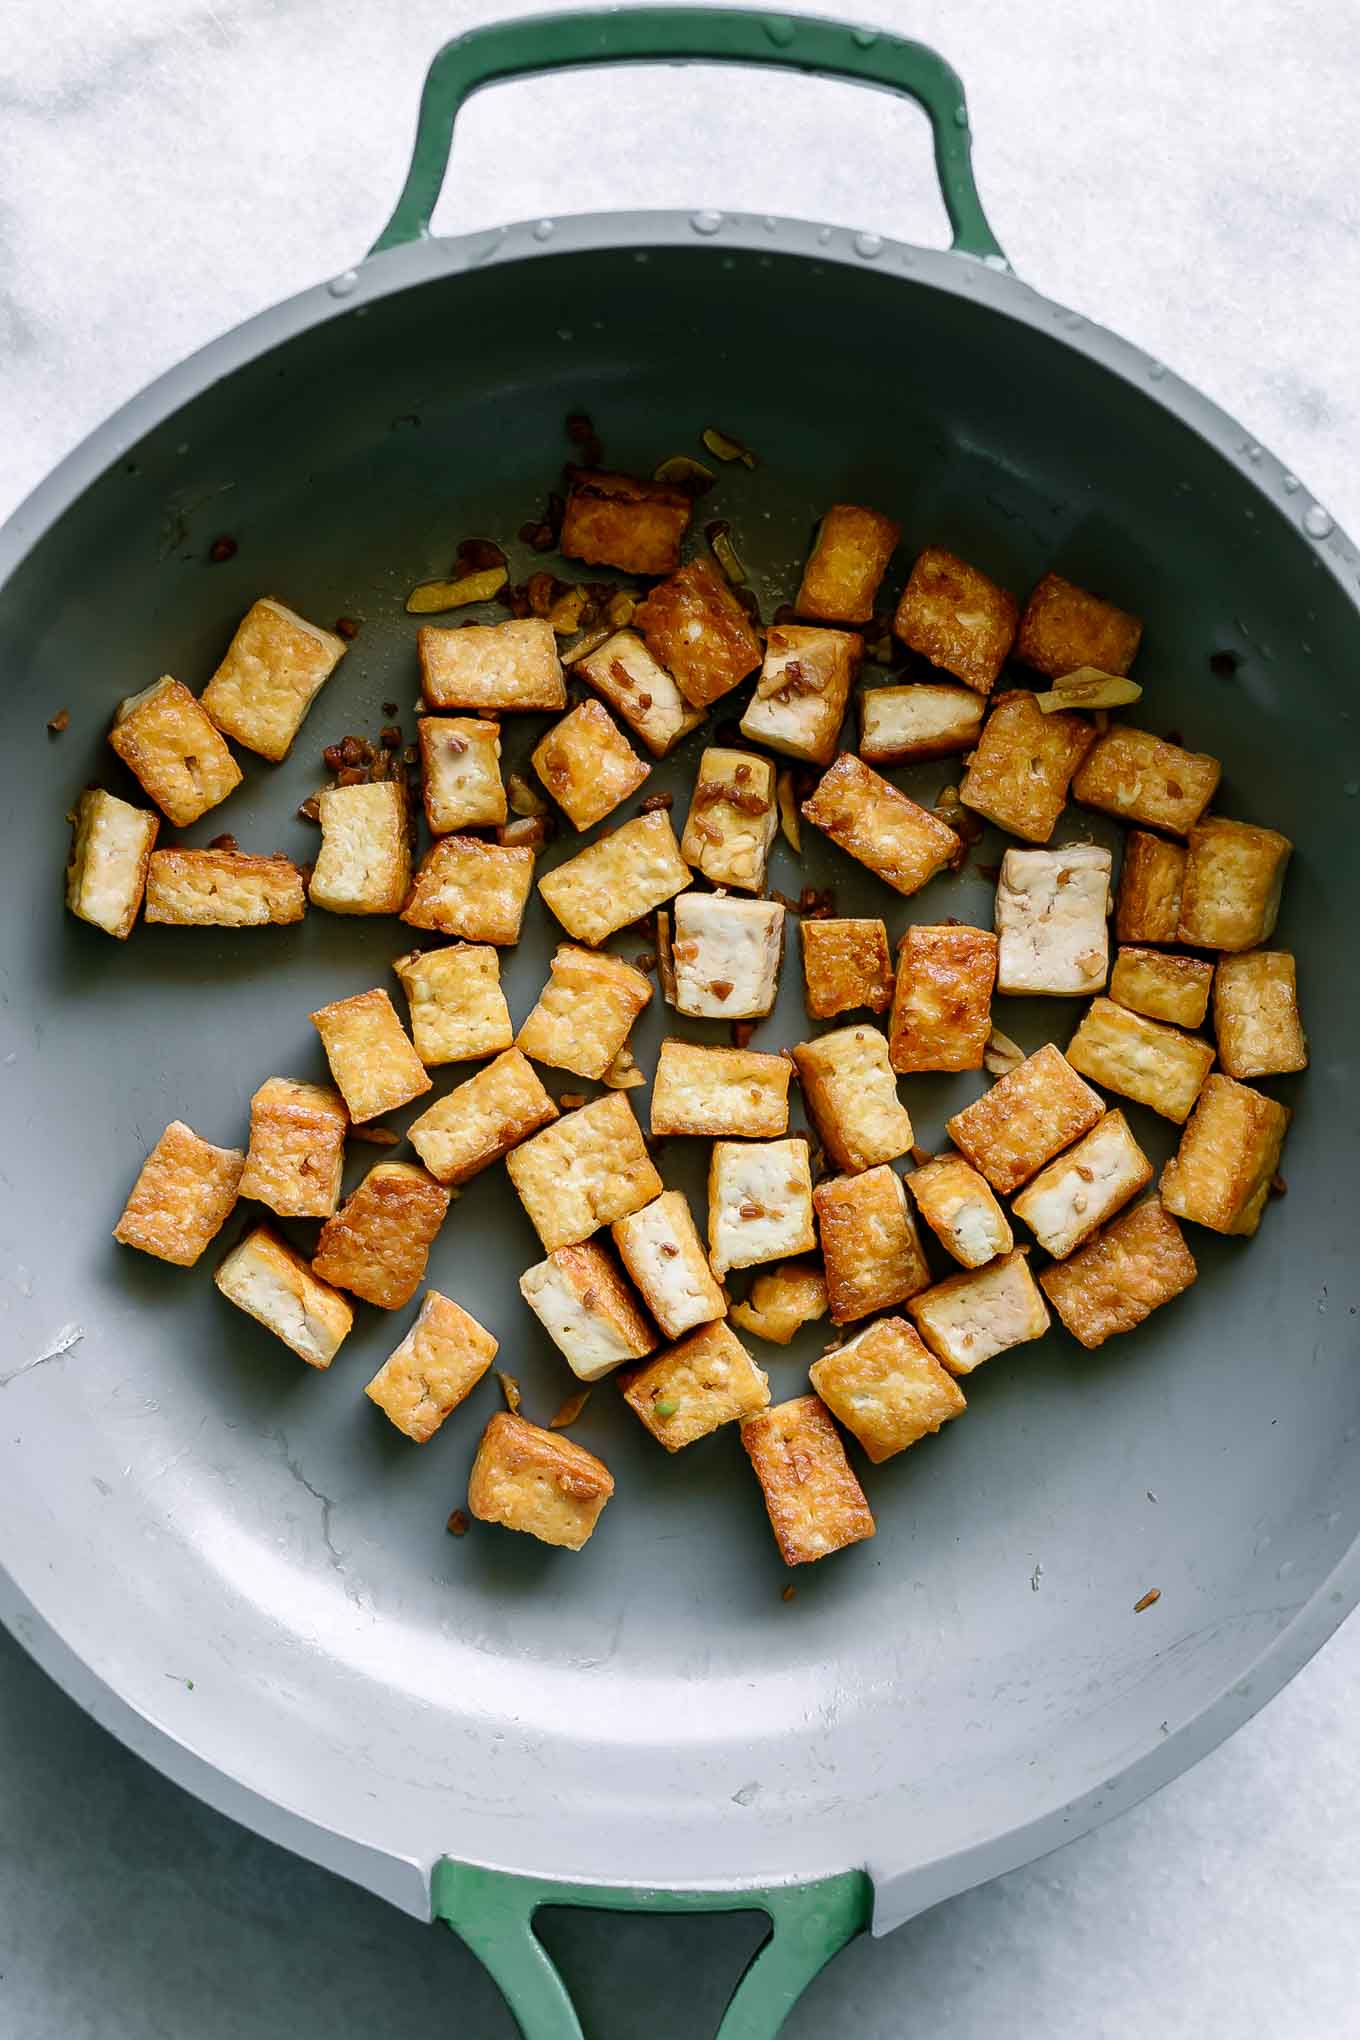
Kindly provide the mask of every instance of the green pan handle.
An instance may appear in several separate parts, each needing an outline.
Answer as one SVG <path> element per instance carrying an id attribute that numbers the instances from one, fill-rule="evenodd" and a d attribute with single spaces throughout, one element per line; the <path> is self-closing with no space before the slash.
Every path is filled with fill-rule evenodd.
<path id="1" fill-rule="evenodd" d="M 870 1922 L 872 1891 L 867 1875 L 853 1871 L 806 1884 L 717 1893 L 578 1886 L 491 1871 L 445 1859 L 436 1866 L 432 1886 L 434 1915 L 451 1926 L 478 1956 L 503 1993 L 526 2040 L 583 2040 L 583 2031 L 563 1981 L 533 1929 L 534 1916 L 542 1906 L 577 1906 L 628 1911 L 671 1912 L 763 1910 L 773 1929 L 737 1985 L 714 2040 L 775 2040 L 787 2015 L 815 1974 Z"/>
<path id="2" fill-rule="evenodd" d="M 401 197 L 372 254 L 426 237 L 446 172 L 457 114 L 469 96 L 490 83 L 561 69 L 610 63 L 698 61 L 765 65 L 849 80 L 906 95 L 923 108 L 932 124 L 936 170 L 953 232 L 953 251 L 1004 265 L 1005 259 L 985 216 L 973 177 L 968 119 L 961 81 L 934 50 L 898 36 L 816 18 L 701 7 L 626 8 L 535 16 L 470 30 L 447 44 L 432 61 L 423 92 L 411 166 Z"/>

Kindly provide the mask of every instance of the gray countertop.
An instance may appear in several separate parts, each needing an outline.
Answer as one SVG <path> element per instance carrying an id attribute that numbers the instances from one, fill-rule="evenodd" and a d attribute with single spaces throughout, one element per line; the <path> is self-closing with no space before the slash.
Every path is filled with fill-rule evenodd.
<path id="1" fill-rule="evenodd" d="M 223 327 L 355 259 L 380 225 L 402 178 L 421 72 L 440 40 L 489 13 L 453 0 L 88 0 L 79 10 L 8 0 L 0 77 L 0 356 L 4 361 L 0 515 L 117 403 Z M 1360 15 L 1260 0 L 1230 10 L 1039 0 L 877 0 L 878 21 L 937 43 L 963 73 L 972 104 L 979 180 L 994 226 L 1019 272 L 1042 290 L 1142 343 L 1243 419 L 1353 531 L 1360 531 L 1360 399 L 1353 370 L 1360 319 L 1360 183 L 1354 172 L 1353 80 L 1360 70 Z M 1360 2033 L 1360 1745 L 1348 1700 L 1360 1675 L 1360 1626 L 1353 1620 L 1272 1707 L 1194 1772 L 1127 1817 L 874 1943 L 859 1942 L 816 1985 L 787 2031 L 972 2040 L 1003 2030 L 1061 2040 L 1151 2034 L 1232 2040 Z M 460 1946 L 212 1814 L 121 1750 L 0 1636 L 0 2033 L 17 2040 L 262 2040 L 513 2033 L 495 1992 Z M 468 111 L 438 223 L 450 231 L 510 218 L 628 205 L 705 204 L 812 216 L 930 241 L 943 238 L 923 121 L 887 98 L 814 82 L 668 70 L 627 79 L 573 76 L 488 93 Z M 558 1916 L 544 1932 L 577 1988 L 591 2036 L 686 2040 L 708 2029 L 758 1930 L 749 1919 L 662 1921 Z M 681 1975 L 684 2006 L 656 2009 Z"/>

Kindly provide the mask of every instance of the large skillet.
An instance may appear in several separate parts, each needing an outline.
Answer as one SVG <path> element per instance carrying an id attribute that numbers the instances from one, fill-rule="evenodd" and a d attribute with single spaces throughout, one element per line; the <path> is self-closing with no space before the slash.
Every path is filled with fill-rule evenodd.
<path id="1" fill-rule="evenodd" d="M 876 1931 L 1087 1829 L 1190 1765 L 1279 1689 L 1360 1597 L 1360 1378 L 1354 1365 L 1357 946 L 1352 938 L 1358 767 L 1348 705 L 1360 652 L 1355 553 L 1283 471 L 1213 406 L 1135 350 L 1041 299 L 1010 275 L 974 192 L 959 82 L 918 45 L 817 21 L 683 10 L 562 17 L 469 33 L 431 67 L 408 187 L 370 259 L 224 337 L 134 401 L 60 466 L 0 536 L 9 777 L 3 975 L 5 1364 L 0 1369 L 0 1614 L 67 1691 L 158 1767 L 240 1819 L 418 1913 L 447 1918 L 489 1961 L 534 2040 L 578 2029 L 529 1924 L 536 1903 L 766 1907 L 776 1930 L 735 1999 L 724 2034 L 769 2034 L 804 1979 L 869 1919 Z M 314 1377 L 194 1277 L 116 1250 L 107 1232 L 141 1152 L 176 1113 L 216 1140 L 239 1138 L 247 1095 L 269 1072 L 320 1073 L 309 1008 L 387 977 L 395 927 L 311 916 L 303 928 L 237 935 L 142 929 L 122 947 L 59 912 L 66 806 L 87 778 L 121 786 L 103 737 L 113 702 L 166 669 L 201 687 L 249 598 L 272 588 L 313 617 L 362 616 L 364 632 L 285 767 L 250 766 L 245 788 L 192 833 L 310 854 L 296 802 L 317 783 L 319 745 L 414 696 L 413 630 L 400 598 L 470 531 L 514 532 L 554 475 L 567 408 L 592 412 L 618 465 L 643 468 L 718 422 L 762 452 L 758 473 L 725 473 L 721 502 L 770 602 L 788 588 L 819 509 L 847 496 L 892 508 L 912 545 L 942 540 L 1021 590 L 1051 563 L 1143 612 L 1147 719 L 1225 758 L 1224 808 L 1297 839 L 1280 936 L 1299 952 L 1314 1069 L 1278 1091 L 1297 1109 L 1285 1160 L 1289 1189 L 1251 1245 L 1196 1235 L 1200 1284 L 1135 1336 L 1089 1357 L 1056 1335 L 985 1369 L 964 1422 L 871 1478 L 878 1539 L 801 1576 L 793 1603 L 732 1434 L 668 1461 L 603 1388 L 576 1432 L 614 1466 L 620 1494 L 578 1560 L 498 1532 L 444 1535 L 494 1390 L 417 1452 L 358 1393 L 395 1332 L 373 1312 L 328 1377 Z M 938 254 L 792 220 L 625 212 L 435 242 L 426 233 L 460 104 L 487 81 L 564 65 L 634 58 L 720 59 L 808 69 L 907 93 L 929 112 L 955 247 Z M 536 1247 L 504 1181 L 484 1177 L 453 1211 L 430 1273 L 498 1331 L 533 1415 L 547 1416 L 566 1384 L 513 1292 Z M 805 877 L 836 884 L 843 910 L 985 920 L 992 888 L 975 869 L 904 905 L 815 845 Z M 517 1016 L 542 979 L 554 929 L 536 906 L 507 976 Z M 910 1103 L 927 1144 L 968 1088 L 913 1078 Z M 1073 1017 L 1028 1001 L 998 1015 L 1031 1046 Z M 793 959 L 770 1041 L 805 1031 Z M 817 1338 L 771 1363 L 776 1393 L 796 1393 Z M 206 541 L 225 528 L 240 541 L 233 562 L 207 566 Z M 699 738 L 652 783 L 687 786 Z M 43 724 L 63 704 L 72 727 L 54 744 Z"/>

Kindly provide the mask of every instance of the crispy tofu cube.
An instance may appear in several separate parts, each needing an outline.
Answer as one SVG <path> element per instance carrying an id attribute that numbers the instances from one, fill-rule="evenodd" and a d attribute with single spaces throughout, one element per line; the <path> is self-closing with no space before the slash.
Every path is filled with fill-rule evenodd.
<path id="1" fill-rule="evenodd" d="M 1265 941 L 1275 928 L 1292 842 L 1276 831 L 1213 816 L 1190 831 L 1176 941 L 1195 946 L 1232 952 L 1250 949 Z"/>
<path id="2" fill-rule="evenodd" d="M 999 940 L 997 988 L 1002 994 L 1084 995 L 1103 989 L 1109 972 L 1108 916 L 1112 907 L 1110 851 L 1079 843 L 1059 850 L 1008 850 L 1003 858 L 995 900 L 995 924 Z"/>
<path id="3" fill-rule="evenodd" d="M 348 1197 L 338 1213 L 325 1220 L 312 1263 L 313 1273 L 383 1309 L 396 1309 L 408 1303 L 425 1276 L 429 1250 L 449 1208 L 449 1191 L 418 1165 L 393 1161 L 376 1163 Z"/>
<path id="4" fill-rule="evenodd" d="M 881 1015 L 891 1003 L 894 980 L 885 924 L 880 918 L 803 918 L 800 923 L 806 1006 L 809 1018 L 824 1019 L 864 1006 Z"/>
<path id="5" fill-rule="evenodd" d="M 551 960 L 550 979 L 516 1036 L 516 1046 L 534 1060 L 592 1080 L 600 1080 L 623 1046 L 634 1023 L 652 997 L 652 988 L 642 972 L 620 959 L 570 944 L 561 944 Z"/>
<path id="6" fill-rule="evenodd" d="M 74 915 L 120 940 L 126 938 L 135 923 L 144 896 L 150 857 L 160 825 L 160 816 L 136 807 L 100 789 L 90 788 L 80 795 L 71 853 L 66 870 L 66 903 Z"/>
<path id="7" fill-rule="evenodd" d="M 497 1412 L 486 1426 L 469 1478 L 468 1507 L 476 1518 L 529 1534 L 548 1545 L 579 1551 L 590 1537 L 615 1486 L 604 1462 L 558 1432 L 543 1429 L 507 1412 Z"/>
<path id="8" fill-rule="evenodd" d="M 769 1342 L 787 1346 L 804 1326 L 825 1316 L 830 1306 L 823 1269 L 812 1263 L 790 1261 L 760 1272 L 755 1278 L 747 1298 L 731 1305 L 730 1319 L 746 1331 Z"/>
<path id="9" fill-rule="evenodd" d="M 1287 951 L 1254 950 L 1221 958 L 1213 977 L 1214 1021 L 1220 1065 L 1229 1076 L 1240 1079 L 1297 1072 L 1308 1066 L 1308 1052 L 1298 1007 L 1295 957 Z"/>
<path id="10" fill-rule="evenodd" d="M 711 1154 L 708 1183 L 708 1235 L 710 1264 L 719 1281 L 732 1269 L 756 1265 L 813 1250 L 817 1244 L 813 1216 L 810 1156 L 805 1137 L 757 1142 L 715 1140 Z"/>
<path id="11" fill-rule="evenodd" d="M 1095 1125 L 1105 1110 L 1102 1100 L 1078 1075 L 1055 1046 L 1049 1042 L 993 1085 L 984 1095 L 946 1121 L 947 1131 L 956 1145 L 1001 1196 L 1014 1192 L 1050 1160 Z"/>
<path id="12" fill-rule="evenodd" d="M 1284 1106 L 1232 1078 L 1215 1073 L 1206 1079 L 1194 1110 L 1182 1134 L 1178 1152 L 1164 1166 L 1160 1184 L 1162 1202 L 1168 1212 L 1228 1235 L 1255 1234 L 1277 1168 L 1290 1113 Z"/>
<path id="13" fill-rule="evenodd" d="M 425 702 L 434 710 L 559 711 L 567 707 L 565 682 L 552 626 L 545 618 L 531 617 L 491 625 L 421 626 L 417 640 Z"/>
<path id="14" fill-rule="evenodd" d="M 121 702 L 108 741 L 152 799 L 175 826 L 186 827 L 221 802 L 241 783 L 243 775 L 230 750 L 198 700 L 179 681 L 165 675 L 149 687 Z"/>
<path id="15" fill-rule="evenodd" d="M 740 899 L 689 891 L 675 901 L 672 951 L 675 971 L 677 1011 L 688 1016 L 736 1019 L 756 1018 L 769 1013 L 775 1000 L 782 947 L 785 908 L 778 902 Z"/>
<path id="16" fill-rule="evenodd" d="M 178 1266 L 192 1267 L 219 1231 L 236 1204 L 246 1157 L 241 1150 L 220 1148 L 199 1137 L 183 1122 L 175 1119 L 166 1128 L 142 1166 L 113 1234 L 116 1241 Z"/>
<path id="17" fill-rule="evenodd" d="M 787 1133 L 789 1114 L 788 1092 L 794 1066 L 786 1056 L 732 1048 L 702 1046 L 668 1036 L 662 1043 L 653 1084 L 651 1107 L 651 1131 L 654 1136 L 690 1135 L 708 1137 L 753 1138 L 777 1137 Z"/>
<path id="18" fill-rule="evenodd" d="M 1124 1213 L 1067 1260 L 1045 1267 L 1038 1276 L 1042 1289 L 1067 1330 L 1087 1349 L 1099 1348 L 1107 1338 L 1137 1328 L 1151 1312 L 1186 1290 L 1196 1280 L 1197 1268 L 1178 1225 L 1154 1196 Z"/>
<path id="19" fill-rule="evenodd" d="M 1109 996 L 1116 1004 L 1147 1017 L 1193 1029 L 1204 1024 L 1215 969 L 1210 962 L 1138 946 L 1120 946 L 1110 979 Z"/>
<path id="20" fill-rule="evenodd" d="M 312 904 L 327 911 L 343 914 L 395 914 L 401 911 L 410 889 L 412 833 L 406 786 L 401 779 L 323 789 L 319 797 L 321 843 L 308 889 Z"/>
<path id="21" fill-rule="evenodd" d="M 515 1188 L 547 1251 L 580 1243 L 599 1229 L 649 1204 L 665 1187 L 652 1163 L 632 1109 L 623 1092 L 612 1092 L 562 1118 L 507 1155 L 507 1167 Z"/>
<path id="22" fill-rule="evenodd" d="M 343 638 L 310 623 L 275 598 L 263 597 L 251 605 L 202 696 L 202 706 L 219 730 L 250 750 L 276 763 L 286 756 L 315 697 L 348 649 Z"/>
<path id="23" fill-rule="evenodd" d="M 827 1408 L 816 1395 L 804 1395 L 765 1410 L 743 1423 L 740 1436 L 761 1486 L 772 1529 L 784 1562 L 790 1566 L 815 1561 L 875 1534 L 874 1519 Z"/>
<path id="24" fill-rule="evenodd" d="M 799 614 L 835 623 L 865 623 L 872 618 L 878 590 L 901 534 L 901 524 L 869 508 L 850 504 L 833 504 L 822 518 L 812 552 L 807 560 L 795 605 Z"/>
<path id="25" fill-rule="evenodd" d="M 813 626 L 777 625 L 769 628 L 762 671 L 740 726 L 746 736 L 778 752 L 809 763 L 828 765 L 836 753 L 837 741 L 862 654 L 862 640 L 857 634 Z"/>
<path id="26" fill-rule="evenodd" d="M 239 1193 L 264 1204 L 279 1216 L 297 1218 L 326 1218 L 338 1208 L 349 1114 L 339 1091 L 315 1084 L 274 1076 L 258 1088 L 251 1099 L 250 1141 Z"/>
<path id="27" fill-rule="evenodd" d="M 1042 1337 L 1049 1328 L 1049 1315 L 1029 1269 L 1024 1250 L 1015 1250 L 982 1268 L 947 1278 L 911 1301 L 907 1306 L 925 1344 L 952 1375 L 967 1375 L 982 1363 L 1013 1347 Z"/>
<path id="28" fill-rule="evenodd" d="M 928 761 L 972 749 L 980 734 L 986 709 L 985 699 L 965 686 L 920 682 L 863 689 L 860 698 L 861 728 L 860 757 L 877 767 Z"/>
<path id="29" fill-rule="evenodd" d="M 499 954 L 495 946 L 457 943 L 432 951 L 415 950 L 393 962 L 408 1001 L 415 1052 L 427 1067 L 495 1055 L 511 1046 L 515 1035 L 501 986 Z"/>
<path id="30" fill-rule="evenodd" d="M 842 754 L 823 776 L 810 798 L 802 804 L 802 815 L 824 831 L 844 852 L 870 869 L 896 891 L 907 896 L 918 891 L 960 851 L 960 840 L 953 830 L 851 754 Z"/>
<path id="31" fill-rule="evenodd" d="M 500 726 L 494 721 L 475 717 L 447 717 L 426 714 L 417 721 L 424 808 L 429 830 L 436 836 L 470 828 L 503 824 L 508 816 L 507 797 L 500 770 L 501 746 Z"/>
<path id="32" fill-rule="evenodd" d="M 921 1165 L 905 1178 L 921 1217 L 955 1260 L 967 1268 L 978 1268 L 1012 1249 L 1014 1242 L 1010 1225 L 984 1177 L 959 1154 L 945 1153 Z"/>
<path id="33" fill-rule="evenodd" d="M 686 1199 L 681 1192 L 669 1189 L 639 1210 L 613 1223 L 610 1232 L 625 1268 L 663 1334 L 671 1341 L 726 1314 L 726 1301 L 711 1272 Z"/>
<path id="34" fill-rule="evenodd" d="M 693 497 L 665 483 L 612 472 L 575 470 L 571 478 L 559 544 L 562 555 L 592 564 L 612 566 L 632 575 L 653 576 L 672 574 L 680 564 L 680 545 L 690 521 Z"/>
<path id="35" fill-rule="evenodd" d="M 513 1046 L 427 1109 L 408 1129 L 408 1137 L 435 1180 L 454 1187 L 465 1182 L 557 1117 L 557 1109 L 528 1060 Z"/>
<path id="36" fill-rule="evenodd" d="M 322 1371 L 328 1368 L 353 1324 L 354 1311 L 346 1298 L 314 1274 L 303 1257 L 262 1223 L 225 1257 L 214 1274 L 215 1285 L 227 1299 L 263 1325 L 309 1365 Z"/>
<path id="37" fill-rule="evenodd" d="M 671 676 L 633 630 L 619 630 L 599 648 L 576 662 L 575 670 L 605 698 L 654 756 L 664 756 L 704 719 L 704 711 L 690 706 Z"/>
<path id="38" fill-rule="evenodd" d="M 832 1322 L 840 1325 L 895 1306 L 929 1286 L 931 1275 L 901 1180 L 886 1163 L 858 1175 L 840 1177 L 818 1184 L 813 1193 L 824 1257 L 826 1285 Z"/>
<path id="39" fill-rule="evenodd" d="M 814 1363 L 809 1370 L 811 1384 L 839 1421 L 855 1436 L 872 1463 L 879 1464 L 928 1435 L 938 1432 L 945 1422 L 965 1411 L 965 1398 L 950 1374 L 940 1366 L 912 1326 L 903 1317 L 890 1317 L 868 1327 Z"/>
<path id="40" fill-rule="evenodd" d="M 578 704 L 546 733 L 532 753 L 532 763 L 540 780 L 577 830 L 586 830 L 612 812 L 649 777 L 650 768 L 637 756 L 605 708 L 591 698 Z"/>
<path id="41" fill-rule="evenodd" d="M 592 1241 L 560 1248 L 519 1277 L 521 1293 L 579 1379 L 592 1383 L 623 1363 L 652 1353 L 657 1343 L 651 1327 L 606 1251 Z"/>
<path id="42" fill-rule="evenodd" d="M 523 915 L 533 881 L 534 853 L 530 847 L 487 843 L 467 835 L 453 834 L 438 838 L 421 863 L 401 918 L 411 926 L 499 946 L 513 945 L 519 938 Z"/>
<path id="43" fill-rule="evenodd" d="M 764 887 L 769 851 L 778 827 L 775 768 L 770 760 L 735 749 L 715 747 L 703 751 L 680 847 L 682 857 L 716 885 L 757 893 Z"/>
<path id="44" fill-rule="evenodd" d="M 1187 854 L 1184 846 L 1142 831 L 1130 830 L 1125 840 L 1116 907 L 1116 932 L 1120 942 L 1167 944 L 1176 941 Z"/>
<path id="45" fill-rule="evenodd" d="M 1215 1058 L 1211 1044 L 1118 1006 L 1106 997 L 1095 998 L 1065 1051 L 1071 1067 L 1108 1090 L 1130 1098 L 1178 1124 L 1185 1123 Z"/>
<path id="46" fill-rule="evenodd" d="M 377 988 L 321 1007 L 309 1016 L 319 1032 L 331 1071 L 354 1123 L 363 1123 L 402 1106 L 432 1088 L 431 1081 L 404 1030 L 387 992 Z"/>
<path id="47" fill-rule="evenodd" d="M 964 925 L 919 925 L 907 928 L 901 942 L 889 1030 L 889 1056 L 893 1068 L 900 1073 L 928 1070 L 958 1071 L 981 1068 L 991 1028 L 991 999 L 997 971 L 998 940 L 992 933 Z"/>
<path id="48" fill-rule="evenodd" d="M 1012 692 L 997 697 L 960 786 L 960 801 L 1010 833 L 1040 845 L 1048 841 L 1065 805 L 1073 774 L 1096 737 L 1094 724 L 1085 716 L 1066 710 L 1045 716 L 1030 693 Z"/>
<path id="49" fill-rule="evenodd" d="M 942 547 L 928 547 L 917 557 L 895 614 L 893 629 L 904 644 L 982 695 L 990 693 L 1010 651 L 1019 621 L 1019 608 L 1014 598 L 979 570 Z"/>
<path id="50" fill-rule="evenodd" d="M 302 871 L 282 855 L 259 856 L 226 849 L 169 848 L 152 851 L 148 862 L 144 920 L 154 924 L 240 928 L 295 923 L 304 917 L 306 906 Z"/>
<path id="51" fill-rule="evenodd" d="M 1151 1181 L 1153 1166 L 1139 1147 L 1121 1111 L 1112 1110 L 1083 1139 L 1038 1174 L 1014 1200 L 1014 1213 L 1030 1228 L 1039 1244 L 1057 1261 L 1085 1243 L 1101 1225 Z"/>
<path id="52" fill-rule="evenodd" d="M 1074 775 L 1071 792 L 1077 801 L 1125 820 L 1185 836 L 1197 822 L 1219 785 L 1221 761 L 1207 754 L 1195 753 L 1143 730 L 1118 723 L 1099 736 Z"/>
<path id="53" fill-rule="evenodd" d="M 703 709 L 732 690 L 761 663 L 762 649 L 748 616 L 723 577 L 706 560 L 694 559 L 652 590 L 635 612 L 634 622 L 652 656 L 671 673 L 682 697 L 694 707 Z"/>
<path id="54" fill-rule="evenodd" d="M 617 1378 L 625 1400 L 655 1438 L 672 1453 L 707 1436 L 726 1423 L 750 1417 L 769 1406 L 768 1380 L 725 1322 L 709 1322 L 640 1367 L 628 1369 Z"/>
<path id="55" fill-rule="evenodd" d="M 1021 619 L 1014 653 L 1023 663 L 1055 679 L 1087 666 L 1118 676 L 1127 675 L 1138 648 L 1142 631 L 1141 620 L 1051 572 L 1035 586 Z"/>
<path id="56" fill-rule="evenodd" d="M 909 1114 L 900 1099 L 884 1036 L 868 1024 L 844 1027 L 794 1047 L 793 1052 L 807 1106 L 828 1155 L 838 1168 L 850 1173 L 868 1169 L 906 1153 L 915 1141 Z"/>
<path id="57" fill-rule="evenodd" d="M 392 1354 L 365 1387 L 365 1394 L 387 1415 L 396 1428 L 417 1443 L 427 1442 L 487 1371 L 498 1350 L 498 1340 L 456 1302 L 433 1290 L 427 1290 L 414 1324 Z"/>
<path id="58" fill-rule="evenodd" d="M 539 882 L 539 892 L 569 935 L 596 948 L 611 934 L 637 920 L 678 893 L 689 883 L 690 871 L 682 859 L 670 820 L 663 810 L 638 815 L 546 874 Z"/>

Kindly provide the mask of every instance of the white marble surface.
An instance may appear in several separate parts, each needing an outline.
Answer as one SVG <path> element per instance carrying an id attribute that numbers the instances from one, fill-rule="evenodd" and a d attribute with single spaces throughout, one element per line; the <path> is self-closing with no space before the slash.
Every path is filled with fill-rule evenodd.
<path id="1" fill-rule="evenodd" d="M 377 231 L 400 184 L 423 65 L 442 38 L 488 13 L 457 0 L 87 0 L 75 8 L 6 0 L 0 49 L 0 515 L 114 405 L 222 327 L 356 258 Z M 937 43 L 966 77 L 979 178 L 997 233 L 1024 277 L 1160 355 L 1245 421 L 1354 532 L 1360 531 L 1360 408 L 1354 371 L 1360 318 L 1360 189 L 1353 143 L 1360 18 L 1353 9 L 1247 0 L 1232 10 L 1119 0 L 876 0 L 877 20 Z M 787 2030 L 978 2040 L 1002 2030 L 1068 2040 L 1159 2034 L 1167 2040 L 1308 2040 L 1360 2032 L 1360 1747 L 1351 1695 L 1360 1676 L 1360 1627 L 1353 1621 L 1272 1707 L 1204 1765 L 1127 1818 L 876 1943 L 860 1943 L 823 1978 Z M 90 1726 L 5 1640 L 0 1646 L 0 2031 L 16 2040 L 252 2040 L 440 2032 L 494 2040 L 511 2029 L 460 1948 L 247 1836 L 161 1782 Z M 489 93 L 468 112 L 439 223 L 450 230 L 501 219 L 629 204 L 711 204 L 804 214 L 929 240 L 942 235 L 922 121 L 885 98 L 818 83 L 667 70 L 639 87 L 582 75 Z M 596 2036 L 682 2040 L 701 2028 L 649 2012 L 660 1977 L 693 1973 L 715 2006 L 750 1937 L 743 1924 L 578 1924 L 566 1941 Z"/>

